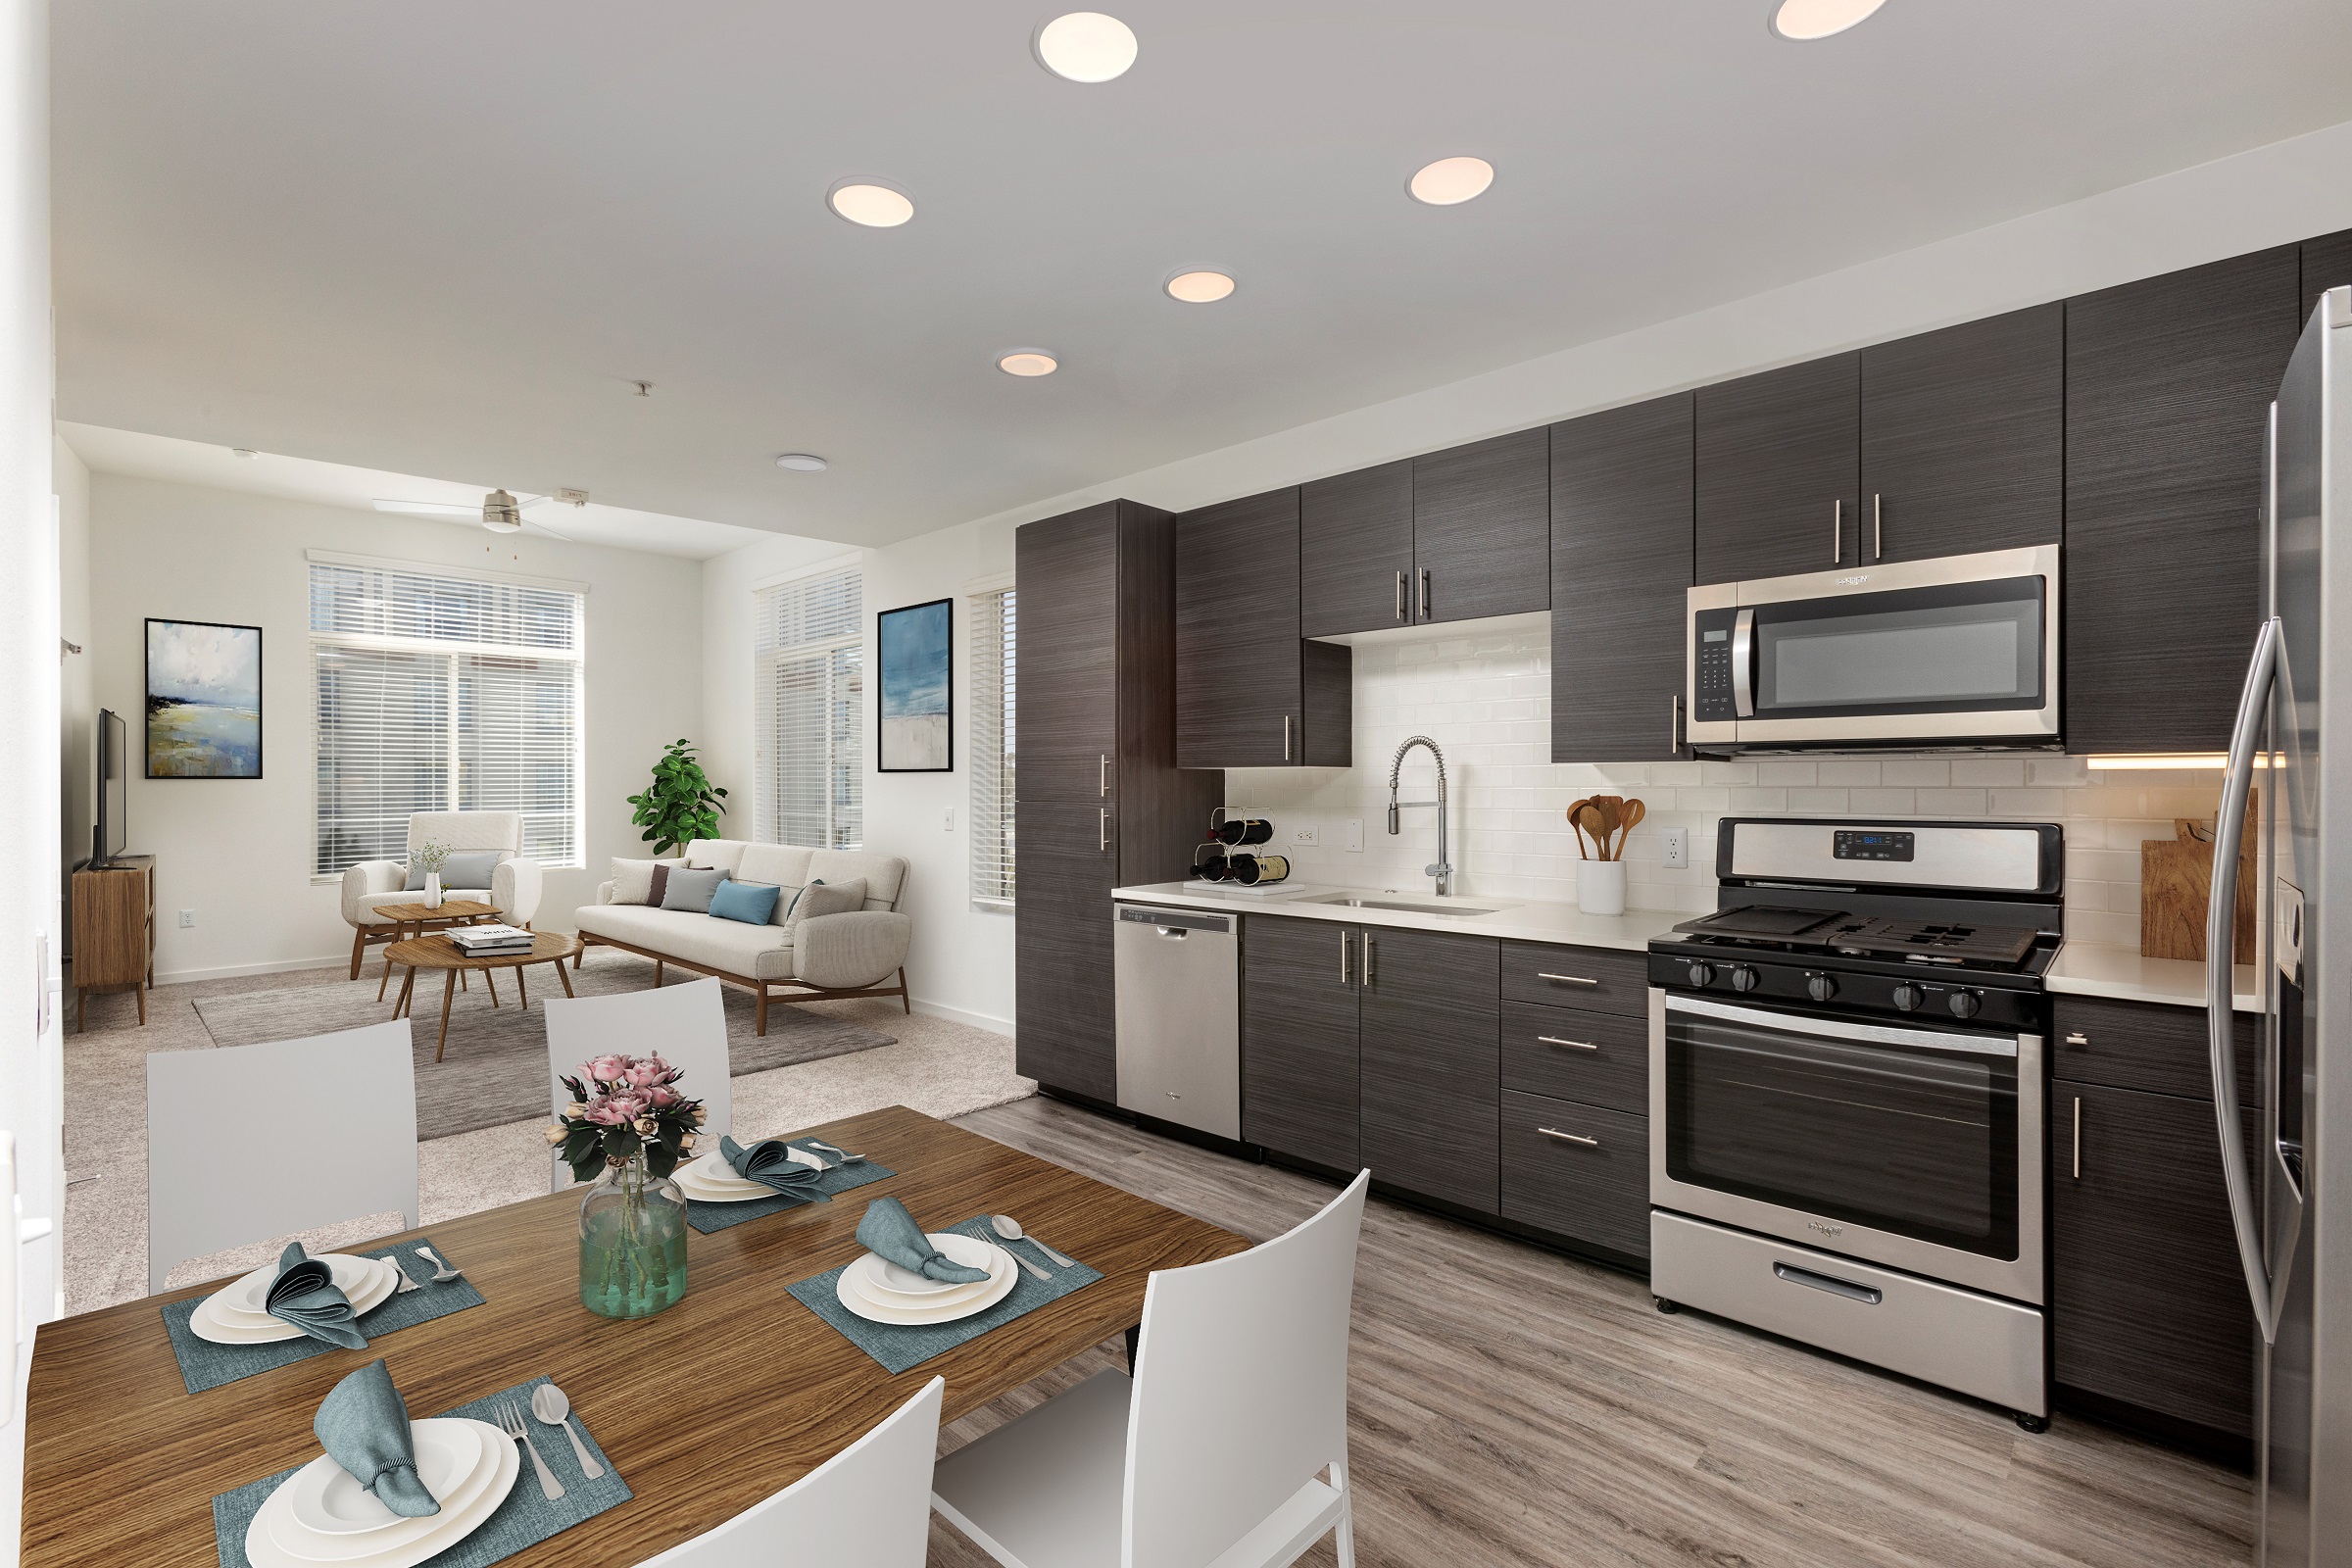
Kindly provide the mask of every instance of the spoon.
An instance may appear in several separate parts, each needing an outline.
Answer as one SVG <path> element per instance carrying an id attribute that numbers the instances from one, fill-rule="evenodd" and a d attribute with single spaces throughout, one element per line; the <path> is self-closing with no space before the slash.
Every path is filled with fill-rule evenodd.
<path id="1" fill-rule="evenodd" d="M 590 1453 L 578 1433 L 568 1422 L 568 1401 L 566 1396 L 555 1385 L 547 1383 L 536 1387 L 530 1398 L 530 1406 L 535 1417 L 544 1424 L 561 1426 L 570 1442 L 585 1478 L 593 1480 L 602 1477 L 606 1473 L 604 1468 Z"/>
<path id="2" fill-rule="evenodd" d="M 1634 829 L 1645 818 L 1646 810 L 1644 803 L 1637 799 L 1626 803 L 1621 823 L 1621 831 L 1628 839 Z M 1617 858 L 1621 859 L 1624 852 L 1624 840 L 1620 839 Z"/>
<path id="3" fill-rule="evenodd" d="M 1026 1240 L 1052 1261 L 1065 1268 L 1076 1266 L 1073 1260 L 1063 1255 L 1035 1238 L 1027 1236 L 1017 1221 L 1007 1214 L 993 1215 L 990 1222 L 995 1233 L 1007 1240 Z"/>
<path id="4" fill-rule="evenodd" d="M 419 1245 L 416 1250 L 419 1255 L 435 1266 L 434 1282 L 447 1283 L 463 1279 L 463 1273 L 451 1266 L 427 1247 Z"/>
<path id="5" fill-rule="evenodd" d="M 1583 827 L 1580 819 L 1582 811 L 1590 803 L 1590 798 L 1581 798 L 1566 808 L 1566 816 L 1577 835 L 1581 858 L 1590 858 L 1586 847 Z"/>

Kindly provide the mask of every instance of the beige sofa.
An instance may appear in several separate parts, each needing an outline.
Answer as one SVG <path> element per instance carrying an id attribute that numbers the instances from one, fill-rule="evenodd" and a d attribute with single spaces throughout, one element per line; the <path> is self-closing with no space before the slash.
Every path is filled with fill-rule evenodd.
<path id="1" fill-rule="evenodd" d="M 725 869 L 735 881 L 777 885 L 782 890 L 767 925 L 753 925 L 693 912 L 612 903 L 613 883 L 601 885 L 595 905 L 576 909 L 575 920 L 582 946 L 607 945 L 750 990 L 755 994 L 757 1031 L 765 1034 L 769 1002 L 896 996 L 909 1012 L 905 967 L 911 937 L 911 920 L 896 910 L 904 889 L 907 861 L 898 857 L 725 840 L 691 842 L 680 863 L 693 867 Z M 867 897 L 858 910 L 806 919 L 796 929 L 785 924 L 793 895 L 813 879 L 835 885 L 863 878 Z"/>

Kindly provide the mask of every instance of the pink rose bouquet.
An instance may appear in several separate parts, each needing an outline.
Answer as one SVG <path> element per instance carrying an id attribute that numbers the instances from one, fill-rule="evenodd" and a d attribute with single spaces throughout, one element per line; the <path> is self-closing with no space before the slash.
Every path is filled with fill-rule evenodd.
<path id="1" fill-rule="evenodd" d="M 694 1147 L 705 1113 L 702 1101 L 686 1097 L 675 1087 L 682 1074 L 658 1054 L 635 1056 L 617 1054 L 597 1057 L 562 1080 L 573 1102 L 545 1136 L 581 1182 L 594 1180 L 607 1166 L 617 1167 L 641 1157 L 652 1176 L 666 1177 Z"/>

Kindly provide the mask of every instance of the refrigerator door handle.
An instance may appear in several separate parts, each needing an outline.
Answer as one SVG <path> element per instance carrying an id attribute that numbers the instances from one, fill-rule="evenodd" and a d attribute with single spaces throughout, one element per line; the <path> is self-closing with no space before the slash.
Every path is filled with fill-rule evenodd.
<path id="1" fill-rule="evenodd" d="M 2266 1345 L 2276 1343 L 2284 1282 L 2283 1271 L 2274 1278 L 2264 1256 L 2261 1220 L 2246 1164 L 2239 1115 L 2233 1017 L 2234 915 L 2245 813 L 2256 745 L 2278 667 L 2282 623 L 2275 616 L 2264 621 L 2257 638 L 2233 726 L 2214 845 L 2207 931 L 2207 1000 L 2213 1097 L 2225 1180 L 2239 1257 L 2257 1322 Z"/>

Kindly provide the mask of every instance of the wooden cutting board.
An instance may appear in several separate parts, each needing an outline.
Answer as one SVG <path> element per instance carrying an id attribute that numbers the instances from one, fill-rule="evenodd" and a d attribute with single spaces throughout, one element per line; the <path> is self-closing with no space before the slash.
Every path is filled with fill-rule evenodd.
<path id="1" fill-rule="evenodd" d="M 2142 956 L 2204 961 L 2214 847 L 2209 825 L 2176 818 L 2176 839 L 2142 841 L 2141 920 L 2140 952 Z M 2255 962 L 2255 916 L 2254 851 L 2259 821 L 2259 791 L 2250 791 L 2239 860 L 2233 962 L 2246 965 Z"/>

